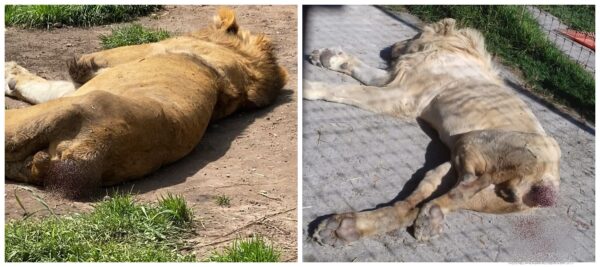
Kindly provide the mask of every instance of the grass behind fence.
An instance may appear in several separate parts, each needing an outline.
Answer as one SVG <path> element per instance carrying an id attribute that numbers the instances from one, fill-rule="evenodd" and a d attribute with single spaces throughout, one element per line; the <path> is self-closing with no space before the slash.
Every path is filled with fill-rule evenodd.
<path id="1" fill-rule="evenodd" d="M 181 236 L 191 225 L 192 215 L 183 198 L 170 195 L 159 200 L 156 205 L 150 205 L 135 203 L 130 195 L 118 195 L 96 205 L 91 213 L 60 217 L 53 216 L 41 219 L 31 218 L 7 222 L 5 229 L 5 261 L 13 262 L 137 262 L 195 261 L 195 255 L 184 255 L 179 252 Z"/>
<path id="2" fill-rule="evenodd" d="M 589 5 L 542 5 L 537 7 L 551 14 L 559 19 L 563 23 L 576 30 L 591 32 L 595 32 L 595 6 Z"/>
<path id="3" fill-rule="evenodd" d="M 139 16 L 146 15 L 160 8 L 160 6 L 154 5 L 5 5 L 5 26 L 19 26 L 31 28 L 45 28 L 52 24 L 59 23 L 72 26 L 82 26 L 86 27 L 117 22 L 130 21 Z"/>
<path id="4" fill-rule="evenodd" d="M 589 121 L 594 123 L 595 113 L 595 83 L 593 75 L 571 60 L 565 55 L 548 40 L 533 17 L 521 6 L 405 6 L 409 12 L 419 17 L 426 22 L 433 22 L 448 17 L 456 19 L 461 26 L 468 26 L 479 30 L 484 34 L 489 51 L 501 57 L 504 62 L 521 70 L 528 85 L 532 89 L 574 109 Z M 396 11 L 398 7 L 388 6 L 385 7 Z"/>

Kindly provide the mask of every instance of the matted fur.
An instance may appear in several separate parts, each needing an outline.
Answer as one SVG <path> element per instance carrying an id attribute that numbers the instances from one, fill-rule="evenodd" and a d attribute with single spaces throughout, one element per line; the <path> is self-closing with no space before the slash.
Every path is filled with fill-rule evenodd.
<path id="1" fill-rule="evenodd" d="M 390 206 L 363 212 L 351 212 L 334 215 L 319 223 L 312 236 L 318 241 L 334 245 L 358 239 L 365 236 L 382 233 L 413 225 L 415 237 L 421 240 L 427 240 L 436 236 L 442 231 L 443 220 L 448 213 L 460 209 L 467 209 L 498 214 L 554 205 L 558 199 L 560 149 L 555 140 L 547 135 L 527 105 L 505 85 L 494 68 L 482 35 L 474 29 L 457 29 L 454 19 L 445 19 L 424 27 L 422 32 L 412 39 L 396 43 L 392 48 L 392 61 L 388 70 L 382 70 L 371 67 L 340 49 L 332 48 L 315 50 L 309 58 L 311 63 L 350 75 L 363 83 L 363 85 L 338 85 L 305 81 L 303 97 L 310 100 L 323 100 L 348 104 L 372 111 L 403 118 L 420 118 L 435 128 L 440 138 L 451 150 L 451 160 L 429 171 L 412 194 Z M 438 197 L 433 198 L 432 194 L 450 173 L 458 177 L 457 185 Z"/>
<path id="2" fill-rule="evenodd" d="M 62 80 L 73 88 L 67 95 L 53 95 L 49 85 L 58 81 L 48 81 L 32 74 L 15 63 L 7 62 L 7 84 L 5 89 L 18 97 L 23 92 L 41 104 L 22 109 L 6 111 L 5 147 L 7 179 L 44 185 L 69 197 L 79 197 L 101 185 L 112 185 L 141 177 L 188 154 L 199 142 L 209 122 L 228 116 L 237 110 L 262 107 L 273 102 L 286 82 L 288 74 L 277 62 L 271 41 L 262 34 L 255 35 L 238 27 L 233 10 L 220 9 L 212 26 L 206 29 L 154 43 L 122 47 L 84 55 L 68 63 L 71 79 L 80 86 L 76 91 L 73 84 Z M 44 94 L 49 97 L 43 99 L 35 97 Z"/>

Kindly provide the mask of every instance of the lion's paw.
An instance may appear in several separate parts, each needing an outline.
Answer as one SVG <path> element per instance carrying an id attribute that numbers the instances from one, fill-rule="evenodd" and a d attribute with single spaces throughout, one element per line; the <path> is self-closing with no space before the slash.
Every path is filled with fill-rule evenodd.
<path id="1" fill-rule="evenodd" d="M 361 236 L 356 227 L 356 219 L 354 213 L 345 213 L 331 216 L 327 218 L 318 225 L 313 235 L 313 239 L 317 242 L 323 245 L 339 246 L 359 239 Z"/>
<path id="2" fill-rule="evenodd" d="M 16 76 L 19 72 L 19 66 L 13 61 L 9 61 L 11 62 L 5 62 L 5 95 L 12 96 L 16 95 L 14 91 L 16 87 Z"/>
<path id="3" fill-rule="evenodd" d="M 309 62 L 314 65 L 332 70 L 341 72 L 345 73 L 349 73 L 350 56 L 344 52 L 341 48 L 325 48 L 321 49 L 313 50 L 309 58 Z"/>
<path id="4" fill-rule="evenodd" d="M 436 204 L 427 204 L 422 207 L 418 216 L 414 224 L 414 235 L 417 240 L 422 241 L 427 241 L 433 239 L 437 237 L 441 234 L 443 226 L 444 215 L 440 207 Z"/>

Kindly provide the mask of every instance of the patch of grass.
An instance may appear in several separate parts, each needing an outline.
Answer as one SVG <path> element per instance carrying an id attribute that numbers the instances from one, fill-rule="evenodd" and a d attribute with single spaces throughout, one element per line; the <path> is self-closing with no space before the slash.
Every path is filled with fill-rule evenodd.
<path id="1" fill-rule="evenodd" d="M 556 17 L 562 22 L 566 24 L 572 28 L 580 31 L 595 32 L 595 7 L 592 5 L 542 5 L 537 7 L 551 14 Z"/>
<path id="2" fill-rule="evenodd" d="M 113 29 L 110 35 L 101 35 L 100 37 L 101 43 L 104 49 L 109 49 L 124 46 L 156 42 L 163 40 L 170 37 L 170 33 L 168 31 L 160 29 L 155 30 L 144 27 L 138 24 L 134 24 L 126 26 Z"/>
<path id="3" fill-rule="evenodd" d="M 426 22 L 433 22 L 448 17 L 456 19 L 459 25 L 470 27 L 480 30 L 485 37 L 488 50 L 501 57 L 506 64 L 520 69 L 528 86 L 537 92 L 550 97 L 554 100 L 574 109 L 590 122 L 595 122 L 595 78 L 581 66 L 571 60 L 565 55 L 548 40 L 533 17 L 525 11 L 523 6 L 458 6 L 420 6 L 405 6 L 411 13 L 419 17 Z M 384 6 L 392 11 L 396 8 L 392 6 Z"/>
<path id="4" fill-rule="evenodd" d="M 161 8 L 157 5 L 5 5 L 5 26 L 20 26 L 30 28 L 45 28 L 56 23 L 64 25 L 89 27 L 90 26 L 106 24 L 117 22 L 130 21 L 137 17 L 146 15 Z"/>
<path id="5" fill-rule="evenodd" d="M 215 202 L 220 206 L 230 206 L 230 201 L 231 201 L 230 197 L 229 197 L 225 195 L 220 195 L 215 197 Z"/>
<path id="6" fill-rule="evenodd" d="M 247 239 L 238 239 L 233 242 L 232 245 L 221 252 L 214 252 L 212 256 L 209 257 L 207 261 L 214 262 L 275 262 L 279 261 L 281 253 L 272 247 L 272 245 L 267 244 L 263 238 L 258 236 Z"/>
<path id="7" fill-rule="evenodd" d="M 11 221 L 7 223 L 5 229 L 5 258 L 7 262 L 156 262 L 195 261 L 194 255 L 180 253 L 179 249 L 183 245 L 181 237 L 191 225 L 192 214 L 182 197 L 169 195 L 160 199 L 157 204 L 151 205 L 136 203 L 130 195 L 116 195 L 108 200 L 102 201 L 94 206 L 94 210 L 90 213 L 60 217 L 54 216 L 41 219 L 30 219 Z"/>
<path id="8" fill-rule="evenodd" d="M 168 218 L 171 221 L 178 225 L 183 225 L 187 223 L 192 221 L 193 217 L 192 211 L 188 208 L 186 203 L 184 199 L 180 196 L 169 194 L 166 196 L 162 196 L 157 205 L 162 208 L 162 212 L 164 212 L 164 216 Z"/>

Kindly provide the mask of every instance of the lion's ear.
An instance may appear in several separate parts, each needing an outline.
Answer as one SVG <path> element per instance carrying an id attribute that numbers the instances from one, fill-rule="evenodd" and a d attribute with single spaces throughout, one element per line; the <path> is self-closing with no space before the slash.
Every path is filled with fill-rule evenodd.
<path id="1" fill-rule="evenodd" d="M 456 20 L 451 18 L 446 18 L 439 22 L 443 25 L 442 26 L 439 32 L 445 35 L 449 35 L 453 33 L 455 29 L 456 24 Z"/>
<path id="2" fill-rule="evenodd" d="M 228 8 L 220 8 L 216 16 L 214 16 L 214 21 L 216 29 L 225 31 L 229 33 L 237 34 L 239 27 L 236 22 L 235 14 L 233 10 Z"/>
<path id="3" fill-rule="evenodd" d="M 456 22 L 454 19 L 450 18 L 446 18 L 434 23 L 432 23 L 424 27 L 423 32 L 426 32 L 431 34 L 448 35 L 452 34 L 455 30 Z"/>

